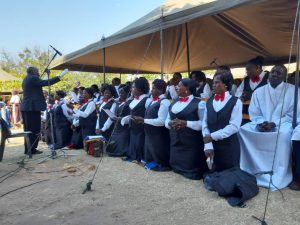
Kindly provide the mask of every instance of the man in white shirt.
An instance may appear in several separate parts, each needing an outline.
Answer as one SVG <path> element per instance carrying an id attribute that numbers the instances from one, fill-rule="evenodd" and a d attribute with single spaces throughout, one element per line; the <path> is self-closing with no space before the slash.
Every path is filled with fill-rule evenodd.
<path id="1" fill-rule="evenodd" d="M 201 71 L 192 71 L 190 76 L 192 77 L 190 78 L 197 82 L 198 87 L 196 89 L 195 97 L 199 97 L 203 99 L 209 99 L 211 96 L 211 90 L 209 84 L 206 83 L 206 75 Z"/>
<path id="2" fill-rule="evenodd" d="M 258 185 L 269 188 L 270 175 L 273 174 L 271 182 L 271 190 L 285 188 L 292 180 L 292 174 L 290 162 L 291 148 L 293 103 L 290 98 L 293 94 L 294 86 L 283 82 L 287 75 L 287 69 L 282 65 L 278 65 L 273 67 L 269 75 L 269 84 L 259 88 L 253 93 L 249 108 L 250 122 L 241 127 L 240 133 L 241 143 L 241 169 L 256 175 L 257 179 Z"/>

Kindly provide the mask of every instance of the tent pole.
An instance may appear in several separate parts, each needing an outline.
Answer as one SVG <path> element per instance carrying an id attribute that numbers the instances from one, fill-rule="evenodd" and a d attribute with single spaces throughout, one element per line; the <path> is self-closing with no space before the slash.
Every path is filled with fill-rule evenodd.
<path id="1" fill-rule="evenodd" d="M 299 63 L 300 45 L 300 12 L 298 12 L 298 24 L 297 41 L 296 65 L 295 82 L 294 99 L 293 119 L 293 127 L 294 129 L 297 125 L 297 118 L 298 102 L 298 98 L 299 80 Z"/>
<path id="2" fill-rule="evenodd" d="M 189 42 L 189 38 L 188 25 L 189 24 L 185 23 L 186 39 L 186 45 L 187 53 L 186 51 L 187 55 L 187 61 L 188 71 L 188 75 L 190 75 L 190 55 Z"/>
<path id="3" fill-rule="evenodd" d="M 164 77 L 164 53 L 163 38 L 163 31 L 161 28 L 160 33 L 160 49 L 161 47 L 160 55 L 161 71 L 161 79 L 165 78 Z"/>
<path id="4" fill-rule="evenodd" d="M 103 73 L 104 83 L 106 83 L 106 74 L 105 70 L 106 64 L 106 52 L 104 47 L 102 53 L 103 51 Z"/>
<path id="5" fill-rule="evenodd" d="M 122 78 L 122 74 L 120 72 L 119 76 L 120 82 Z"/>
<path id="6" fill-rule="evenodd" d="M 161 73 L 161 79 L 164 79 L 164 52 L 163 37 L 163 31 L 162 27 L 163 19 L 163 8 L 162 6 L 161 13 L 161 22 L 160 37 L 160 51 L 161 49 L 160 53 Z"/>

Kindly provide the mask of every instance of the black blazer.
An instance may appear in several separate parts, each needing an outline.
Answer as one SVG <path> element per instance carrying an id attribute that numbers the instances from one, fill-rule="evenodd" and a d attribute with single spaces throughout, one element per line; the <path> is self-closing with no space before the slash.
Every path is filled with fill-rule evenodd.
<path id="1" fill-rule="evenodd" d="M 42 111 L 46 110 L 47 105 L 44 97 L 42 87 L 47 86 L 48 84 L 48 80 L 43 80 L 38 77 L 38 76 L 34 75 L 30 75 L 24 78 L 22 85 L 23 91 L 23 100 L 21 106 L 21 111 Z M 51 85 L 56 83 L 60 81 L 60 77 L 55 77 L 51 79 L 49 79 L 49 84 Z"/>

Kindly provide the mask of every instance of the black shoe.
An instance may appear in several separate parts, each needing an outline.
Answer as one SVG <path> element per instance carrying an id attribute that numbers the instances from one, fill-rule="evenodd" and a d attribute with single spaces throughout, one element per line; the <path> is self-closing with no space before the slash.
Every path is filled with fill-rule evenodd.
<path id="1" fill-rule="evenodd" d="M 39 154 L 43 153 L 43 151 L 35 150 L 37 151 L 32 152 L 32 154 Z"/>

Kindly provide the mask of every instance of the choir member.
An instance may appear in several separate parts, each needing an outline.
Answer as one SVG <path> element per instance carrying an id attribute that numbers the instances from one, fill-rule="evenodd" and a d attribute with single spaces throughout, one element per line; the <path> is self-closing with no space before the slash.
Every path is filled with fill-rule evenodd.
<path id="1" fill-rule="evenodd" d="M 114 87 L 116 91 L 117 95 L 118 98 L 119 96 L 119 89 L 121 82 L 122 81 L 118 78 L 116 77 L 112 79 L 112 84 Z"/>
<path id="2" fill-rule="evenodd" d="M 167 87 L 166 91 L 166 95 L 167 99 L 174 100 L 176 100 L 178 97 L 176 90 L 176 87 L 181 80 L 182 80 L 182 76 L 181 73 L 176 72 L 175 74 L 174 72 L 172 79 L 170 79 L 169 84 Z"/>
<path id="3" fill-rule="evenodd" d="M 228 71 L 232 74 L 231 72 L 231 70 L 229 66 L 225 65 L 221 65 L 220 67 L 219 65 L 216 71 L 216 75 L 218 73 L 220 73 L 224 71 Z M 230 93 L 231 95 L 235 96 L 235 94 L 237 90 L 237 87 L 240 86 L 234 83 L 236 82 L 233 82 Z M 233 79 L 233 75 L 232 75 L 232 79 Z"/>
<path id="4" fill-rule="evenodd" d="M 129 124 L 130 128 L 130 132 L 129 149 L 127 153 L 127 157 L 123 159 L 131 162 L 140 163 L 144 158 L 144 142 L 145 140 L 144 125 L 133 120 L 136 117 L 143 117 L 144 119 L 146 109 L 149 104 L 148 96 L 149 92 L 149 84 L 146 78 L 141 77 L 134 80 L 132 85 L 132 89 L 131 93 L 133 97 L 133 99 L 129 105 L 130 111 L 130 115 L 122 119 L 121 122 L 122 125 Z"/>
<path id="5" fill-rule="evenodd" d="M 96 134 L 100 134 L 108 141 L 111 135 L 114 125 L 113 127 L 113 122 L 112 120 L 104 110 L 108 110 L 114 114 L 115 112 L 116 104 L 114 100 L 117 96 L 115 89 L 112 85 L 107 85 L 103 87 L 103 95 L 102 102 L 99 107 L 99 114 L 96 125 Z"/>
<path id="6" fill-rule="evenodd" d="M 158 171 L 163 171 L 170 170 L 169 165 L 169 160 L 170 150 L 169 145 L 170 141 L 168 129 L 165 128 L 165 121 L 167 117 L 170 104 L 170 101 L 166 98 L 164 94 L 166 90 L 166 82 L 161 79 L 155 79 L 152 84 L 152 95 L 151 102 L 147 109 L 146 108 L 145 117 L 135 117 L 134 121 L 144 124 L 145 132 L 145 143 L 144 147 L 145 155 L 145 161 L 152 164 L 151 169 Z"/>
<path id="7" fill-rule="evenodd" d="M 73 119 L 73 114 L 71 109 L 67 107 L 64 97 L 66 96 L 65 92 L 61 91 L 56 91 L 55 95 L 55 99 L 57 102 L 54 106 L 54 118 L 53 122 L 55 130 L 56 141 L 55 142 L 54 149 L 57 149 L 62 148 L 70 144 L 70 141 L 72 136 L 71 123 Z"/>
<path id="8" fill-rule="evenodd" d="M 94 94 L 92 95 L 94 95 L 93 98 L 94 102 L 96 103 L 100 101 L 100 97 L 101 97 L 99 88 L 97 84 L 93 84 L 92 86 L 91 84 L 91 89 L 92 89 Z"/>
<path id="9" fill-rule="evenodd" d="M 75 125 L 79 126 L 81 130 L 81 133 L 83 140 L 88 136 L 95 135 L 95 128 L 97 119 L 96 106 L 94 100 L 93 102 L 94 95 L 93 90 L 90 88 L 85 88 L 83 91 L 83 98 L 85 99 L 86 103 L 82 105 L 79 109 L 74 108 L 73 104 L 68 104 L 68 107 L 73 109 L 74 117 L 77 118 L 78 124 L 75 123 Z"/>
<path id="10" fill-rule="evenodd" d="M 121 119 L 129 115 L 130 114 L 130 110 L 129 105 L 133 99 L 129 98 L 130 94 L 130 86 L 128 85 L 120 85 L 119 90 L 119 97 L 116 102 L 117 102 L 115 113 L 116 116 L 115 121 L 116 124 L 111 137 L 111 140 L 107 148 L 107 152 L 109 156 L 114 156 L 116 157 L 125 156 L 128 151 L 129 147 L 130 129 L 128 123 L 123 126 L 121 124 Z"/>
<path id="11" fill-rule="evenodd" d="M 264 58 L 260 56 L 256 56 L 258 57 L 249 60 L 246 66 L 246 71 L 247 75 L 239 86 L 236 91 L 235 96 L 240 98 L 244 104 L 243 105 L 243 119 L 242 124 L 244 124 L 249 121 L 249 111 L 248 113 L 249 102 L 251 99 L 252 93 L 258 88 L 263 86 L 267 84 L 269 72 L 267 71 L 263 71 L 262 67 L 264 62 Z"/>
<path id="12" fill-rule="evenodd" d="M 253 174 L 256 174 L 258 185 L 269 188 L 270 176 L 272 174 L 271 188 L 285 188 L 292 180 L 292 174 L 290 162 L 291 148 L 292 125 L 293 105 L 293 101 L 290 100 L 294 93 L 294 86 L 284 82 L 287 75 L 287 68 L 283 65 L 275 65 L 272 69 L 269 75 L 269 83 L 259 88 L 253 93 L 249 108 L 250 122 L 241 127 L 240 131 L 241 155 L 241 169 Z"/>
<path id="13" fill-rule="evenodd" d="M 206 83 L 206 78 L 205 74 L 201 71 L 192 71 L 190 77 L 192 79 L 197 83 L 197 89 L 196 87 L 195 97 L 199 97 L 203 99 L 209 99 L 211 95 L 211 90 L 209 84 Z"/>
<path id="14" fill-rule="evenodd" d="M 234 167 L 239 167 L 240 151 L 240 144 L 237 136 L 242 120 L 242 102 L 236 97 L 231 95 L 230 92 L 233 82 L 233 77 L 230 71 L 225 70 L 221 72 L 217 72 L 214 76 L 213 83 L 214 97 L 209 99 L 206 104 L 206 108 L 204 114 L 202 126 L 202 132 L 205 145 L 204 149 L 206 157 L 212 157 L 215 171 L 220 171 Z"/>
<path id="15" fill-rule="evenodd" d="M 269 72 L 267 71 L 263 71 L 262 67 L 264 62 L 264 58 L 260 56 L 256 56 L 258 57 L 249 60 L 246 66 L 246 71 L 247 75 L 239 86 L 236 92 L 236 97 L 239 97 L 242 101 L 246 101 L 250 100 L 253 92 L 258 88 L 267 84 L 268 82 L 268 78 Z"/>
<path id="16" fill-rule="evenodd" d="M 165 122 L 165 126 L 169 129 L 170 137 L 170 165 L 174 171 L 190 179 L 201 179 L 204 173 L 208 170 L 203 149 L 204 147 L 203 138 L 201 132 L 203 115 L 205 107 L 205 102 L 201 101 L 193 96 L 196 91 L 196 82 L 191 79 L 183 79 L 178 83 L 177 91 L 179 98 L 170 105 L 168 116 Z"/>

